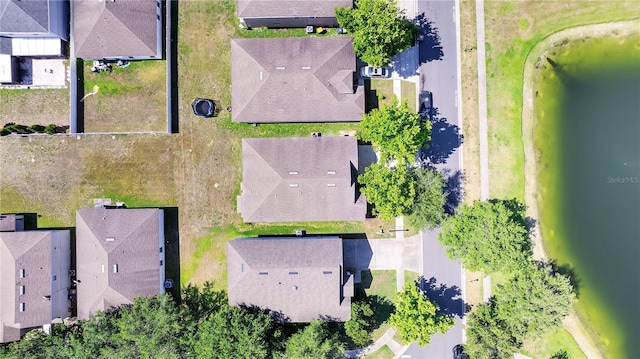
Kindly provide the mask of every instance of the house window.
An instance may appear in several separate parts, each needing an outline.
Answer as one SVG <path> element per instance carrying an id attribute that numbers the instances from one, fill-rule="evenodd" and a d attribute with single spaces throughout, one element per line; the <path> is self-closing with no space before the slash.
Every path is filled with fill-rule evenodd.
<path id="1" fill-rule="evenodd" d="M 332 274 L 332 271 L 323 271 L 323 274 Z"/>
<path id="2" fill-rule="evenodd" d="M 160 263 L 159 263 L 161 267 L 163 264 L 163 260 L 160 260 Z"/>
<path id="3" fill-rule="evenodd" d="M 159 252 L 162 253 L 163 251 L 163 247 L 159 247 Z"/>
<path id="4" fill-rule="evenodd" d="M 25 269 L 20 269 L 20 278 L 25 278 Z"/>
<path id="5" fill-rule="evenodd" d="M 290 186 L 288 187 L 293 188 L 297 188 L 298 186 L 298 184 L 294 183 L 288 185 Z"/>
<path id="6" fill-rule="evenodd" d="M 268 275 L 268 272 L 259 272 L 259 275 Z"/>
<path id="7" fill-rule="evenodd" d="M 297 175 L 300 173 L 297 171 L 290 171 L 289 174 L 292 175 Z"/>
<path id="8" fill-rule="evenodd" d="M 24 312 L 25 310 L 25 303 L 20 303 L 20 312 Z"/>
<path id="9" fill-rule="evenodd" d="M 21 286 L 19 287 L 20 295 L 24 295 L 25 293 L 25 286 Z"/>
<path id="10" fill-rule="evenodd" d="M 290 270 L 289 275 L 296 275 L 299 273 L 296 271 L 291 271 Z"/>
<path id="11" fill-rule="evenodd" d="M 335 175 L 336 173 L 336 171 L 334 170 L 328 170 L 327 173 L 329 175 Z"/>
<path id="12" fill-rule="evenodd" d="M 334 183 L 328 183 L 327 186 L 330 187 L 336 187 L 336 184 Z"/>
<path id="13" fill-rule="evenodd" d="M 52 281 L 56 281 L 57 279 L 57 275 L 53 275 L 52 277 Z"/>

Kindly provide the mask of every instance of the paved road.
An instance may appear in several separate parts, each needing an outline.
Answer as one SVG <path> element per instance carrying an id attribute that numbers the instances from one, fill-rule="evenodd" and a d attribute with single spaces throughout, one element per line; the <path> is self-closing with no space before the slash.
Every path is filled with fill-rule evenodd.
<path id="1" fill-rule="evenodd" d="M 451 211 L 461 200 L 461 190 L 462 182 L 460 149 L 461 141 L 457 101 L 458 71 L 458 48 L 456 40 L 455 1 L 437 1 L 417 0 L 418 17 L 425 37 L 419 46 L 420 70 L 420 89 L 432 92 L 435 111 L 430 148 L 423 152 L 423 158 L 448 176 L 448 189 L 451 194 L 449 199 Z M 462 294 L 462 269 L 459 263 L 449 260 L 444 253 L 444 249 L 437 241 L 437 231 L 423 231 L 422 236 L 423 263 L 422 272 L 425 281 L 424 287 L 429 297 L 439 303 L 440 308 L 456 317 L 456 325 L 445 334 L 432 336 L 430 345 L 420 347 L 414 343 L 403 353 L 403 358 L 450 358 L 453 346 L 463 342 L 462 318 L 465 307 Z"/>

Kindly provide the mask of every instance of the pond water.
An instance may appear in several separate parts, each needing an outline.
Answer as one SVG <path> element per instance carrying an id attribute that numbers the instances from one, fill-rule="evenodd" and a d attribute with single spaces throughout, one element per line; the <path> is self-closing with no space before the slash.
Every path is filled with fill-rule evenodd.
<path id="1" fill-rule="evenodd" d="M 535 142 L 538 152 L 538 173 L 540 220 L 545 246 L 549 255 L 563 270 L 572 275 L 578 294 L 577 312 L 608 358 L 627 358 L 635 356 L 640 348 L 640 78 L 640 36 L 635 35 L 624 37 L 613 35 L 606 38 L 577 40 L 551 49 L 546 54 L 550 61 L 542 57 L 536 75 L 535 83 L 537 123 L 535 131 Z"/>

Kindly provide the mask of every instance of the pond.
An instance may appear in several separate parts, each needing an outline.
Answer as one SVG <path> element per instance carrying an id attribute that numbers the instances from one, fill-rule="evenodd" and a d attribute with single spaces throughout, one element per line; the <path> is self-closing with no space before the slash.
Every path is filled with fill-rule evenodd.
<path id="1" fill-rule="evenodd" d="M 537 121 L 535 132 L 535 144 L 537 149 L 540 222 L 547 252 L 562 270 L 572 275 L 578 293 L 578 314 L 602 349 L 607 358 L 627 358 L 637 353 L 640 334 L 640 158 L 640 35 L 588 38 L 556 46 L 546 53 L 548 60 L 542 57 L 535 81 L 535 102 Z"/>

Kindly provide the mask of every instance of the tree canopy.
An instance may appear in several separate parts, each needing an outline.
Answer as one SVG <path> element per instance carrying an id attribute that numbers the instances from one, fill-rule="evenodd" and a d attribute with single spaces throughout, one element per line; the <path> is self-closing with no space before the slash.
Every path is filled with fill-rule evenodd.
<path id="1" fill-rule="evenodd" d="M 421 228 L 425 227 L 432 229 L 439 225 L 445 217 L 444 208 L 447 201 L 447 194 L 444 190 L 445 182 L 443 175 L 435 169 L 429 168 L 416 168 L 411 171 L 415 177 L 416 185 L 416 198 L 407 218 L 410 225 L 416 228 Z"/>
<path id="2" fill-rule="evenodd" d="M 462 262 L 464 267 L 472 271 L 481 270 L 489 272 L 503 271 L 510 272 L 522 267 L 529 261 L 531 251 L 528 231 L 524 222 L 524 206 L 515 201 L 497 201 L 483 202 L 477 201 L 471 206 L 465 205 L 453 216 L 442 223 L 442 232 L 438 235 L 439 242 L 445 246 L 447 255 L 451 258 L 459 258 Z"/>
<path id="3" fill-rule="evenodd" d="M 330 332 L 326 323 L 319 320 L 314 320 L 308 325 L 302 331 L 291 336 L 286 345 L 285 353 L 282 358 L 295 359 L 344 359 L 344 349 L 341 343 L 338 339 L 335 333 Z"/>
<path id="4" fill-rule="evenodd" d="M 379 67 L 388 65 L 393 57 L 403 50 L 411 47 L 420 28 L 404 18 L 404 11 L 399 10 L 396 0 L 356 0 L 354 8 L 336 8 L 335 12 L 337 20 L 340 26 L 348 30 L 354 37 L 354 50 L 357 56 L 372 66 Z"/>
<path id="5" fill-rule="evenodd" d="M 418 150 L 430 140 L 431 126 L 430 122 L 420 122 L 420 115 L 410 110 L 406 100 L 399 104 L 397 98 L 394 97 L 392 106 L 384 105 L 379 109 L 375 109 L 364 116 L 361 122 L 362 128 L 358 134 L 360 140 L 372 143 L 373 147 L 382 156 L 378 161 L 384 163 L 395 162 L 399 166 L 414 163 Z"/>
<path id="6" fill-rule="evenodd" d="M 268 343 L 280 337 L 281 333 L 273 328 L 273 322 L 271 316 L 261 311 L 251 311 L 241 308 L 225 306 L 207 319 L 198 328 L 197 339 L 194 344 L 194 353 L 196 358 L 239 358 L 252 359 L 267 358 L 271 356 Z"/>
<path id="7" fill-rule="evenodd" d="M 416 342 L 423 347 L 430 342 L 430 337 L 437 332 L 444 334 L 454 325 L 454 319 L 442 313 L 437 313 L 439 309 L 438 305 L 430 301 L 419 289 L 417 283 L 406 285 L 403 291 L 397 294 L 394 300 L 395 307 L 395 311 L 389 319 L 389 323 L 398 330 L 405 342 Z"/>
<path id="8" fill-rule="evenodd" d="M 529 337 L 538 337 L 548 331 L 557 328 L 565 317 L 570 313 L 575 297 L 569 278 L 559 273 L 555 273 L 549 265 L 543 264 L 537 265 L 531 262 L 524 270 L 516 272 L 507 282 L 498 285 L 497 292 L 495 299 L 497 315 L 504 323 L 511 335 L 521 341 Z"/>
<path id="9" fill-rule="evenodd" d="M 494 295 L 488 304 L 481 305 L 469 318 L 467 325 L 468 350 L 475 357 L 504 358 L 512 358 L 514 353 L 526 339 L 537 338 L 546 332 L 557 328 L 563 319 L 571 310 L 575 296 L 568 277 L 555 273 L 549 265 L 530 262 L 527 266 L 516 272 L 503 284 L 498 285 Z"/>
<path id="10" fill-rule="evenodd" d="M 351 303 L 351 313 L 352 311 L 351 319 L 344 324 L 346 335 L 351 338 L 356 345 L 361 346 L 365 345 L 371 342 L 371 335 L 372 327 L 375 321 L 373 309 L 368 301 L 356 301 Z"/>
<path id="11" fill-rule="evenodd" d="M 375 205 L 373 212 L 383 219 L 391 219 L 410 211 L 415 202 L 417 187 L 415 180 L 411 173 L 411 169 L 405 167 L 391 168 L 379 163 L 376 163 L 369 166 L 365 169 L 365 173 L 358 177 L 358 182 L 363 185 L 361 192 L 366 195 L 367 201 Z"/>

